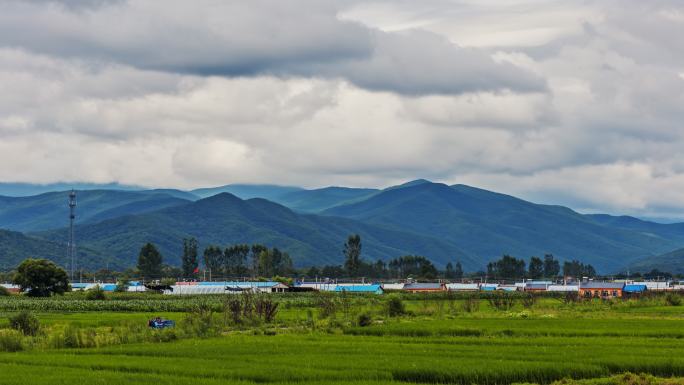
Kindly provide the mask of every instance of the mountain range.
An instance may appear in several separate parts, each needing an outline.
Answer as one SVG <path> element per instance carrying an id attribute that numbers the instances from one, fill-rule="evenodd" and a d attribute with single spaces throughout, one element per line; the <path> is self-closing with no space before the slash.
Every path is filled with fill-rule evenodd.
<path id="1" fill-rule="evenodd" d="M 358 232 L 363 238 L 363 255 L 367 260 L 388 259 L 408 254 L 425 255 L 439 266 L 459 260 L 468 272 L 483 269 L 487 262 L 506 254 L 526 258 L 552 253 L 562 260 L 577 259 L 593 264 L 600 272 L 609 273 L 630 269 L 650 270 L 654 257 L 684 247 L 684 223 L 662 224 L 633 218 L 604 215 L 583 215 L 565 207 L 535 204 L 511 196 L 464 185 L 449 185 L 419 180 L 381 190 L 337 187 L 308 190 L 296 187 L 269 185 L 230 185 L 214 188 L 193 190 L 95 189 L 78 191 L 77 221 L 76 234 L 81 253 L 90 266 L 107 262 L 113 267 L 134 266 L 139 248 L 146 242 L 156 243 L 170 264 L 178 264 L 183 238 L 192 236 L 198 239 L 202 247 L 210 244 L 261 243 L 288 251 L 297 266 L 336 264 L 342 261 L 342 246 L 347 235 Z M 21 255 L 45 256 L 60 261 L 67 232 L 66 190 L 21 197 L 0 196 L 0 228 L 11 230 L 1 239 L 0 258 L 13 261 Z M 678 258 L 684 262 L 684 253 L 663 258 Z"/>

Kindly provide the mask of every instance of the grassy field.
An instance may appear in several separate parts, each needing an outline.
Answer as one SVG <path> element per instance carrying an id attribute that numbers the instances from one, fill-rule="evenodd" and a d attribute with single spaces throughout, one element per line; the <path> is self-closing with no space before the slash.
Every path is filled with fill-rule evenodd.
<path id="1" fill-rule="evenodd" d="M 570 383 L 645 384 L 684 384 L 679 378 L 684 377 L 684 306 L 665 306 L 660 299 L 611 303 L 565 303 L 557 299 L 543 298 L 525 307 L 519 301 L 503 311 L 482 299 L 476 309 L 465 310 L 465 300 L 434 297 L 404 298 L 405 316 L 388 317 L 386 297 L 325 298 L 335 302 L 333 313 L 321 318 L 325 301 L 312 297 L 305 300 L 284 296 L 276 299 L 281 307 L 274 321 L 266 323 L 246 319 L 236 324 L 223 312 L 174 312 L 161 314 L 178 322 L 177 330 L 157 332 L 139 326 L 158 313 L 127 311 L 44 311 L 35 313 L 43 326 L 43 336 L 26 337 L 24 351 L 0 353 L 0 384 L 68 383 L 109 384 L 224 384 L 228 383 L 327 384 L 447 383 L 452 384 Z M 42 343 L 66 329 L 76 330 L 88 348 L 66 348 Z M 137 334 L 137 338 L 108 340 L 102 337 L 116 331 Z M 0 300 L 0 309 L 7 317 L 17 313 L 16 307 L 3 307 Z M 369 326 L 359 326 L 359 314 L 368 314 Z M 218 304 L 222 298 L 215 298 L 207 303 Z M 0 329 L 9 327 L 3 319 Z M 641 377 L 625 373 L 644 373 Z"/>

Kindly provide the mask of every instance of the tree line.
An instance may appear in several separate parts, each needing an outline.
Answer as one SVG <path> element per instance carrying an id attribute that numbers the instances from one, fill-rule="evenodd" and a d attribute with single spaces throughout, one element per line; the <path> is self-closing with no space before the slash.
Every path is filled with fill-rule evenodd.
<path id="1" fill-rule="evenodd" d="M 209 245 L 202 251 L 202 261 L 210 278 L 224 277 L 259 276 L 269 277 L 276 276 L 288 276 L 294 273 L 292 260 L 288 253 L 275 248 L 269 248 L 260 244 L 249 245 L 245 244 L 236 244 L 225 248 L 217 245 Z M 165 272 L 162 255 L 153 244 L 147 243 L 142 247 L 138 256 L 137 267 L 140 275 L 149 278 L 161 278 Z M 183 240 L 183 249 L 181 257 L 181 269 L 177 273 L 185 278 L 198 278 L 200 271 L 199 244 L 195 238 L 188 238 Z"/>
<path id="2" fill-rule="evenodd" d="M 561 268 L 560 261 L 556 259 L 552 254 L 546 254 L 543 259 L 538 257 L 531 257 L 527 269 L 525 260 L 516 258 L 509 255 L 504 255 L 500 259 L 487 264 L 486 277 L 493 279 L 520 279 L 527 278 L 531 279 L 550 278 L 556 278 L 560 276 Z M 562 275 L 576 278 L 587 277 L 594 277 L 597 275 L 594 267 L 590 264 L 585 264 L 577 260 L 565 261 L 562 266 Z"/>

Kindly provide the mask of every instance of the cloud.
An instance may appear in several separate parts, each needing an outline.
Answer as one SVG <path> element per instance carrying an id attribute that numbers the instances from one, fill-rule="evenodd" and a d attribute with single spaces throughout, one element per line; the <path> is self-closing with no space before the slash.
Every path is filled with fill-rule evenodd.
<path id="1" fill-rule="evenodd" d="M 315 187 L 328 185 L 385 186 L 421 177 L 452 183 L 467 183 L 547 203 L 566 204 L 582 210 L 684 218 L 684 157 L 679 154 L 684 144 L 684 74 L 681 40 L 675 38 L 684 27 L 683 8 L 678 2 L 581 2 L 523 0 L 515 1 L 386 0 L 345 2 L 321 1 L 186 2 L 184 1 L 5 1 L 0 6 L 0 89 L 0 177 L 4 181 L 48 182 L 63 181 L 117 182 L 147 186 L 189 188 L 230 183 L 280 183 Z"/>
<path id="2" fill-rule="evenodd" d="M 474 91 L 512 90 L 521 92 L 544 91 L 544 80 L 510 63 L 496 63 L 487 52 L 472 48 L 462 48 L 435 34 L 417 31 L 405 33 L 386 33 L 338 17 L 341 5 L 335 1 L 301 0 L 286 3 L 274 0 L 255 0 L 248 3 L 201 0 L 193 2 L 173 1 L 131 0 L 127 2 L 97 2 L 98 7 L 84 9 L 62 6 L 54 2 L 29 3 L 14 1 L 4 2 L 0 7 L 0 45 L 25 49 L 33 52 L 69 58 L 89 59 L 98 62 L 113 62 L 142 69 L 194 75 L 235 77 L 272 75 L 282 77 L 295 76 L 341 78 L 363 88 L 414 95 L 433 94 L 457 94 Z"/>

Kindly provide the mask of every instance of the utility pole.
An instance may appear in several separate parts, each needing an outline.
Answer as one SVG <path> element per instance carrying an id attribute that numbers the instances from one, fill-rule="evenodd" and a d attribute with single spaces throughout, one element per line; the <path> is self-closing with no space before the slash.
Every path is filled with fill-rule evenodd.
<path id="1" fill-rule="evenodd" d="M 75 278 L 76 254 L 76 248 L 74 234 L 75 211 L 76 205 L 76 193 L 73 189 L 69 194 L 69 199 L 68 203 L 70 212 L 69 238 L 67 248 L 67 255 L 70 262 L 71 281 L 73 282 Z"/>

